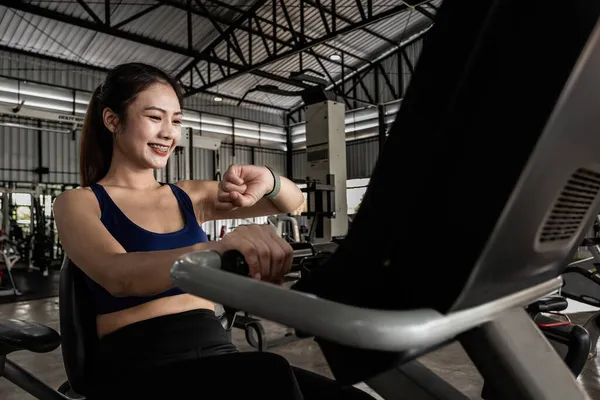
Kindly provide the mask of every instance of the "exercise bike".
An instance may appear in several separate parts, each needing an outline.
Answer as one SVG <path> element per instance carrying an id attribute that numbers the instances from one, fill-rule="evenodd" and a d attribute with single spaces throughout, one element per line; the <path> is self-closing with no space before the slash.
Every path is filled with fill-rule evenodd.
<path id="1" fill-rule="evenodd" d="M 550 342 L 569 368 L 575 377 L 578 377 L 587 362 L 592 343 L 591 335 L 585 328 L 580 325 L 572 323 L 568 316 L 560 313 L 568 308 L 568 303 L 566 299 L 559 295 L 551 295 L 543 298 L 531 304 L 526 309 L 529 314 L 538 327 Z"/>
<path id="2" fill-rule="evenodd" d="M 452 342 L 459 342 L 491 389 L 493 399 L 586 400 L 590 398 L 540 333 L 524 307 L 562 287 L 563 262 L 572 258 L 573 240 L 581 240 L 593 214 L 600 210 L 599 136 L 595 130 L 600 118 L 594 107 L 600 100 L 600 91 L 595 81 L 600 60 L 600 3 L 576 1 L 561 9 L 523 2 L 482 0 L 470 2 L 443 2 L 426 40 L 409 88 L 373 173 L 366 196 L 348 237 L 323 268 L 311 272 L 303 290 L 291 290 L 229 272 L 220 254 L 211 251 L 184 255 L 171 268 L 172 283 L 188 293 L 313 334 L 336 380 L 345 385 L 363 381 L 386 400 L 409 399 L 463 400 L 467 397 L 416 359 Z M 84 396 L 94 347 L 93 316 L 79 270 L 66 260 L 61 273 L 60 317 L 63 357 L 71 390 Z M 65 399 L 64 395 L 27 381 L 35 379 L 6 360 L 7 352 L 19 350 L 43 351 L 59 345 L 58 333 L 35 323 L 0 322 L 2 361 L 14 381 L 39 399 Z M 446 268 L 434 262 L 429 268 L 415 268 L 415 251 L 430 247 L 419 233 L 427 231 L 433 220 L 454 229 L 440 249 L 459 261 L 456 268 Z M 556 233 L 552 219 L 566 211 L 582 217 Z M 579 202 L 569 202 L 572 185 L 585 186 Z M 435 274 L 441 287 L 432 297 L 431 277 Z M 519 69 L 505 56 L 508 51 L 520 57 Z M 394 196 L 397 184 L 408 189 L 405 196 Z M 565 50 L 556 58 L 556 42 Z M 373 235 L 385 228 L 386 236 Z M 514 87 L 524 88 L 516 97 Z"/>
<path id="3" fill-rule="evenodd" d="M 247 313 L 224 307 L 224 317 L 227 321 L 226 328 L 231 336 L 231 329 L 235 328 L 243 330 L 248 344 L 259 351 L 267 351 L 275 347 L 291 343 L 306 337 L 307 336 L 291 328 L 287 328 L 285 333 L 280 337 L 267 339 L 266 333 L 261 320 Z M 303 277 L 307 277 L 311 271 L 324 263 L 327 259 L 337 248 L 338 244 L 333 242 L 325 243 L 313 244 L 306 242 L 290 242 L 293 252 L 292 267 L 290 271 L 284 278 L 284 283 L 289 283 L 293 284 Z"/>
<path id="4" fill-rule="evenodd" d="M 595 237 L 591 238 L 586 238 L 582 244 L 583 247 L 587 247 L 592 256 L 574 262 L 568 265 L 563 274 L 564 283 L 560 294 L 566 298 L 600 309 L 600 273 L 598 269 L 600 266 L 600 237 Z M 581 326 L 590 334 L 590 350 L 588 359 L 596 358 L 598 341 L 600 336 L 600 310 L 593 313 Z"/>
<path id="5" fill-rule="evenodd" d="M 597 269 L 600 264 L 600 238 L 598 234 L 600 226 L 600 217 L 597 217 L 594 227 L 595 236 L 584 239 L 580 246 L 588 249 L 593 256 L 570 263 L 565 269 L 562 275 L 564 283 L 559 293 L 542 298 L 531 304 L 526 309 L 538 327 L 542 331 L 576 377 L 580 374 L 587 361 L 597 355 L 597 345 L 600 334 L 600 311 L 594 313 L 582 324 L 573 323 L 567 315 L 560 313 L 568 308 L 568 299 L 574 300 L 590 306 L 600 308 L 600 274 Z"/>
<path id="6" fill-rule="evenodd" d="M 597 356 L 597 346 L 600 335 L 600 311 L 594 313 L 582 324 L 574 324 L 567 315 L 560 313 L 568 308 L 568 299 L 574 300 L 587 305 L 600 308 L 600 274 L 598 270 L 600 263 L 600 216 L 598 216 L 593 226 L 594 236 L 583 239 L 580 247 L 587 248 L 592 256 L 570 263 L 565 269 L 562 275 L 564 283 L 558 294 L 545 297 L 533 303 L 526 308 L 528 312 L 538 327 L 546 336 L 555 349 L 561 356 L 575 377 L 579 376 L 587 361 Z"/>

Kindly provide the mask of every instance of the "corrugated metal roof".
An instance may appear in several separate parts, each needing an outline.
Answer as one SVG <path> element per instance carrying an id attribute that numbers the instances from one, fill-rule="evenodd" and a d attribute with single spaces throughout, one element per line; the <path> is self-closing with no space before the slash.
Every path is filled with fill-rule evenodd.
<path id="1" fill-rule="evenodd" d="M 215 102 L 212 95 L 200 94 L 186 98 L 184 102 L 185 107 L 193 109 L 202 112 L 206 112 L 247 120 L 273 125 L 280 126 L 284 126 L 284 117 L 282 112 L 267 107 L 253 106 L 253 108 L 247 107 L 241 107 L 237 105 L 238 101 L 234 100 L 224 99 L 220 102 Z M 261 99 L 266 103 L 267 99 Z"/>
<path id="2" fill-rule="evenodd" d="M 326 44 L 347 53 L 344 61 L 351 67 L 363 66 L 363 61 L 348 55 L 348 53 L 363 59 L 372 60 L 394 46 L 387 41 L 378 37 L 378 35 L 397 43 L 425 28 L 430 22 L 428 18 L 411 8 L 404 12 L 370 25 L 368 29 L 376 34 L 360 29 L 334 39 Z M 270 82 L 265 78 L 260 78 L 249 74 L 219 85 L 219 90 L 239 97 L 258 84 L 273 84 L 284 90 L 299 90 L 299 88 L 277 82 Z M 302 56 L 302 68 L 317 71 L 328 81 L 330 76 L 334 81 L 341 78 L 341 65 L 326 59 L 319 59 L 305 52 Z M 304 16 L 306 37 L 318 38 L 328 34 L 319 11 L 316 7 L 305 7 Z M 261 70 L 285 76 L 300 69 L 300 55 L 293 55 L 271 64 Z M 360 21 L 355 0 L 337 0 L 336 5 L 336 12 L 347 20 Z M 300 10 L 295 1 L 288 0 L 285 4 L 295 29 L 300 30 Z M 277 106 L 291 108 L 300 102 L 299 97 L 287 97 L 268 95 L 268 99 L 275 101 Z M 252 54 L 254 63 L 266 59 L 269 55 L 262 42 L 253 43 Z M 373 14 L 388 10 L 400 4 L 385 0 L 375 0 L 373 4 Z M 269 1 L 257 14 L 268 21 L 273 21 L 272 6 Z M 326 45 L 318 45 L 313 48 L 314 53 L 327 57 L 335 51 Z M 277 38 L 285 41 L 292 40 L 291 33 L 279 27 L 276 31 Z M 278 10 L 275 22 L 280 26 L 289 27 L 282 11 Z M 273 23 L 261 21 L 262 30 L 269 35 L 273 35 Z M 224 43 L 216 50 L 220 57 L 226 57 L 228 44 Z M 336 22 L 337 30 L 346 27 L 350 24 L 337 17 Z M 247 35 L 237 35 L 242 47 L 249 45 Z M 257 99 L 266 96 L 262 93 L 252 93 L 247 98 Z M 331 15 L 325 15 L 330 28 L 332 20 Z M 279 52 L 287 51 L 290 47 L 282 47 Z M 272 52 L 272 42 L 268 41 L 270 51 Z M 213 71 L 220 75 L 214 67 Z M 347 68 L 346 74 L 352 70 Z"/>
<path id="3" fill-rule="evenodd" d="M 170 72 L 175 71 L 188 57 L 130 41 L 52 20 L 5 7 L 0 7 L 0 31 L 5 32 L 0 39 L 0 43 L 9 47 L 78 62 L 98 67 L 109 68 L 120 63 L 134 61 L 142 61 L 157 65 Z"/>
<path id="4" fill-rule="evenodd" d="M 0 43 L 9 47 L 96 66 L 108 68 L 123 62 L 142 61 L 156 65 L 171 73 L 177 73 L 193 59 L 189 56 L 73 25 L 60 22 L 16 9 L 0 6 Z M 337 49 L 345 54 L 346 74 L 394 47 L 396 43 L 429 25 L 431 21 L 411 6 L 405 11 L 369 25 L 367 29 L 358 29 L 313 47 L 311 51 L 293 55 L 262 67 L 261 71 L 287 78 L 290 74 L 303 68 L 320 72 L 326 80 L 338 80 L 341 75 L 341 64 L 327 59 Z M 152 10 L 144 15 L 119 27 L 122 31 L 176 46 L 182 49 L 187 48 L 187 0 L 167 0 L 157 8 L 152 0 L 129 0 L 111 5 L 110 23 L 114 26 L 145 10 Z M 252 36 L 252 64 L 268 59 L 274 50 L 273 37 L 288 44 L 276 43 L 277 55 L 288 51 L 295 41 L 279 1 L 273 15 L 273 2 L 267 1 L 256 13 L 258 18 L 252 20 L 252 29 L 257 29 L 257 22 L 266 36 L 267 50 L 260 38 Z M 197 3 L 193 3 L 196 13 L 192 15 L 192 42 L 194 50 L 201 51 L 220 36 L 214 20 L 234 21 L 241 17 L 244 11 L 254 4 L 256 0 L 202 0 L 206 10 L 216 17 L 212 19 L 203 17 Z M 257 85 L 271 84 L 288 91 L 298 90 L 298 87 L 250 74 L 245 74 L 214 87 L 210 90 L 239 98 Z M 329 11 L 323 14 L 313 5 L 319 2 L 307 0 L 303 11 L 305 35 L 308 41 L 329 35 L 322 16 L 332 26 L 331 4 L 324 4 Z M 31 0 L 28 4 L 91 22 L 95 19 L 77 0 Z M 362 20 L 355 0 L 336 0 L 336 28 L 341 29 Z M 247 95 L 247 99 L 283 108 L 292 108 L 300 102 L 300 98 L 254 92 Z M 285 0 L 284 4 L 291 21 L 292 29 L 301 32 L 301 8 L 296 0 Z M 232 51 L 228 52 L 227 41 L 223 41 L 214 49 L 218 58 L 242 65 L 242 60 Z M 372 0 L 373 16 L 403 4 L 402 1 Z M 248 33 L 238 27 L 235 37 L 241 48 L 245 58 L 249 58 L 250 39 Z M 105 3 L 98 1 L 86 1 L 87 5 L 100 20 L 105 20 Z M 195 71 L 182 76 L 182 82 L 198 87 L 204 83 Z M 213 81 L 222 77 L 222 69 L 228 74 L 228 68 L 210 63 L 210 73 Z M 209 64 L 202 60 L 197 66 L 206 80 Z M 363 8 L 367 13 L 367 2 L 362 0 Z M 439 5 L 442 0 L 435 0 L 432 4 Z M 227 25 L 219 24 L 222 29 L 227 29 Z M 320 55 L 318 61 L 312 53 Z M 275 17 L 275 31 L 272 22 Z"/>

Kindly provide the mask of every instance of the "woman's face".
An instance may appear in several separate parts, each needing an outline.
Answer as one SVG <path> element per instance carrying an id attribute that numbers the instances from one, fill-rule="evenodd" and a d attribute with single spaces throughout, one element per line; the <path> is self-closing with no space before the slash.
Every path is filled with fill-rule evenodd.
<path id="1" fill-rule="evenodd" d="M 117 149 L 129 159 L 146 168 L 159 169 L 164 168 L 171 153 L 181 139 L 181 124 L 182 114 L 178 98 L 172 87 L 167 84 L 157 83 L 140 92 L 127 110 L 125 124 L 121 124 L 117 129 L 116 142 Z"/>

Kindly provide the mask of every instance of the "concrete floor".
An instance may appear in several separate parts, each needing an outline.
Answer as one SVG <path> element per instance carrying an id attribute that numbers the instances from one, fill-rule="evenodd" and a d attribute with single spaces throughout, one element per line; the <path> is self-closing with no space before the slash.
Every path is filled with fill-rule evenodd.
<path id="1" fill-rule="evenodd" d="M 419 359 L 422 363 L 445 379 L 472 399 L 479 399 L 483 380 L 459 344 L 453 344 Z M 60 348 L 50 353 L 38 354 L 23 352 L 12 353 L 9 357 L 37 377 L 56 389 L 65 379 Z M 55 298 L 0 305 L 0 318 L 20 318 L 46 324 L 58 330 L 59 322 L 58 304 Z M 310 338 L 277 347 L 271 350 L 286 357 L 292 365 L 307 369 L 328 376 L 332 375 L 317 345 Z M 590 360 L 579 380 L 592 399 L 600 399 L 600 359 Z M 0 377 L 0 400 L 30 400 L 34 398 Z M 234 341 L 241 350 L 253 350 L 246 342 L 242 331 L 234 329 Z M 265 322 L 264 327 L 269 337 L 280 335 L 286 330 L 276 324 Z M 366 385 L 357 385 L 364 390 L 372 392 Z"/>

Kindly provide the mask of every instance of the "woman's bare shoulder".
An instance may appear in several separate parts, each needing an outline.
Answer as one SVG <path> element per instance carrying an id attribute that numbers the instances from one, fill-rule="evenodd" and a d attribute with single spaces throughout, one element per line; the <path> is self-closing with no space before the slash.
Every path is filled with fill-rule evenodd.
<path id="1" fill-rule="evenodd" d="M 56 198 L 53 204 L 53 209 L 55 213 L 62 214 L 71 214 L 74 212 L 78 212 L 82 210 L 99 211 L 99 205 L 91 188 L 87 187 L 78 187 L 80 188 L 70 189 L 63 192 L 58 196 Z"/>

